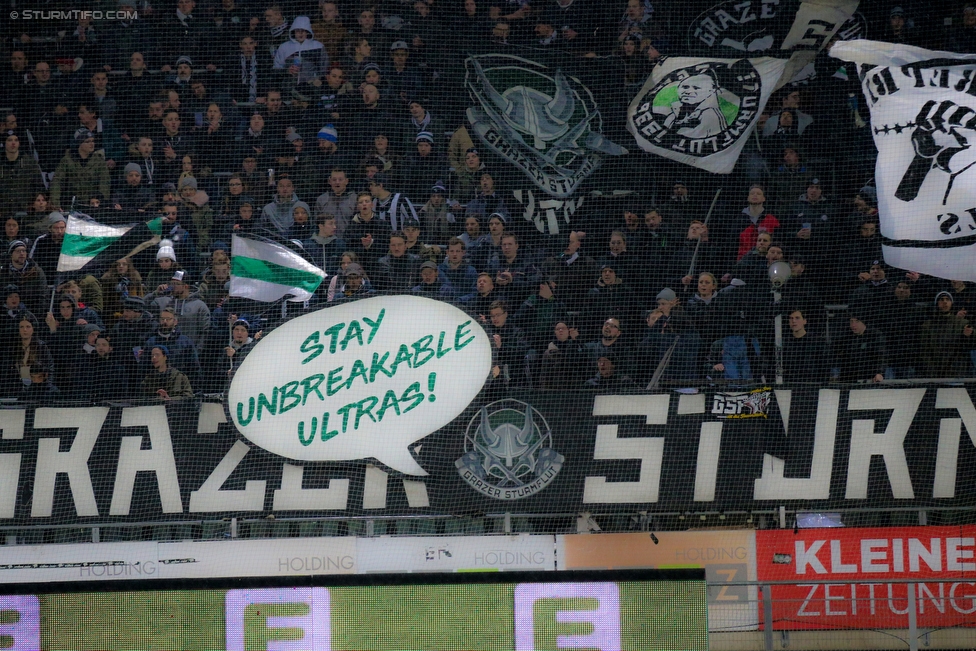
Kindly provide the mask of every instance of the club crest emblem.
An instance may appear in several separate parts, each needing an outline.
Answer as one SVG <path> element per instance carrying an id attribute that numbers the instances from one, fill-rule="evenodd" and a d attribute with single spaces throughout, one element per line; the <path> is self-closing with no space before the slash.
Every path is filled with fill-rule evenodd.
<path id="1" fill-rule="evenodd" d="M 579 80 L 562 71 L 513 55 L 488 54 L 470 57 L 465 61 L 466 73 L 465 84 L 475 104 L 467 109 L 467 119 L 476 136 L 491 150 L 518 168 L 537 186 L 554 198 L 570 197 L 585 179 L 598 169 L 606 156 L 620 156 L 628 153 L 625 148 L 605 138 L 602 133 L 602 119 L 592 94 Z"/>
<path id="2" fill-rule="evenodd" d="M 548 486 L 561 470 L 565 458 L 552 448 L 552 433 L 544 417 L 529 404 L 511 398 L 491 403 L 481 408 L 468 425 L 465 435 L 463 456 L 454 463 L 461 476 L 472 488 L 492 498 L 503 500 L 516 500 L 534 495 Z"/>

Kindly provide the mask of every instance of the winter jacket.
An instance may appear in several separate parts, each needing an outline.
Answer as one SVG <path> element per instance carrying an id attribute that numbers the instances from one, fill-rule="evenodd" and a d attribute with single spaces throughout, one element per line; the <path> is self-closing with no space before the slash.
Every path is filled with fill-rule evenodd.
<path id="1" fill-rule="evenodd" d="M 956 378 L 969 376 L 971 372 L 968 351 L 976 347 L 976 333 L 967 338 L 963 335 L 964 330 L 970 323 L 968 319 L 956 316 L 954 308 L 947 314 L 936 313 L 922 325 L 920 337 L 921 351 L 920 359 L 922 371 L 919 375 L 926 378 Z"/>
<path id="2" fill-rule="evenodd" d="M 73 199 L 78 205 L 87 205 L 93 197 L 106 202 L 111 194 L 110 175 L 104 156 L 93 154 L 83 161 L 75 151 L 68 151 L 61 160 L 55 171 L 51 187 L 50 203 L 54 206 L 70 207 Z"/>
<path id="3" fill-rule="evenodd" d="M 186 375 L 173 368 L 168 368 L 163 374 L 154 369 L 143 379 L 142 388 L 144 396 L 148 398 L 156 398 L 158 389 L 164 389 L 171 399 L 193 398 L 193 391 L 190 382 Z"/>
<path id="4" fill-rule="evenodd" d="M 41 171 L 34 157 L 22 151 L 14 162 L 8 161 L 5 156 L 0 157 L 0 214 L 8 216 L 18 211 L 26 210 L 33 201 L 37 192 L 43 190 Z"/>

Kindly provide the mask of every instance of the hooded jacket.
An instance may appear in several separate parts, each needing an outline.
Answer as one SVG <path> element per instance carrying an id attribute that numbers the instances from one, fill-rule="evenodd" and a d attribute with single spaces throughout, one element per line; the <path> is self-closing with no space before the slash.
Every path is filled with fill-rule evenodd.
<path id="1" fill-rule="evenodd" d="M 298 65 L 299 69 L 297 82 L 302 83 L 326 76 L 329 66 L 329 56 L 323 44 L 315 39 L 309 18 L 305 16 L 298 16 L 294 20 L 289 31 L 290 40 L 280 45 L 277 50 L 274 57 L 274 69 L 279 70 L 286 70 L 293 65 Z M 309 32 L 306 40 L 302 42 L 296 40 L 294 32 L 299 29 Z"/>
<path id="2" fill-rule="evenodd" d="M 262 212 L 263 218 L 276 230 L 282 234 L 286 234 L 293 224 L 292 210 L 299 200 L 297 194 L 293 193 L 291 197 L 286 200 L 282 200 L 277 194 L 274 195 L 271 203 L 265 205 Z"/>

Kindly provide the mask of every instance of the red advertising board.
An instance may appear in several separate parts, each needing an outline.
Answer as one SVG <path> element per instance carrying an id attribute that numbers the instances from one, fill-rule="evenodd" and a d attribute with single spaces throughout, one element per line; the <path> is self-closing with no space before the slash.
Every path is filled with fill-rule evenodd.
<path id="1" fill-rule="evenodd" d="M 773 628 L 777 630 L 908 628 L 910 584 L 885 582 L 907 580 L 914 583 L 917 626 L 926 628 L 939 627 L 976 626 L 976 525 L 879 528 L 841 528 L 756 531 L 757 577 L 759 581 L 791 581 L 795 584 L 772 586 Z"/>

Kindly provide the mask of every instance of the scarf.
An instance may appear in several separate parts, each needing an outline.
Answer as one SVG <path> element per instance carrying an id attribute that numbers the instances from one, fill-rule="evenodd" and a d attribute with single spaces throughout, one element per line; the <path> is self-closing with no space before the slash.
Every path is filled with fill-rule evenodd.
<path id="1" fill-rule="evenodd" d="M 428 111 L 426 111 L 424 119 L 419 122 L 414 118 L 411 118 L 411 122 L 417 131 L 422 131 L 427 130 L 429 125 L 431 121 L 431 113 Z"/>
<path id="2" fill-rule="evenodd" d="M 257 95 L 257 59 L 255 54 L 250 55 L 250 60 L 241 53 L 241 84 L 248 88 L 248 102 L 255 102 Z"/>

